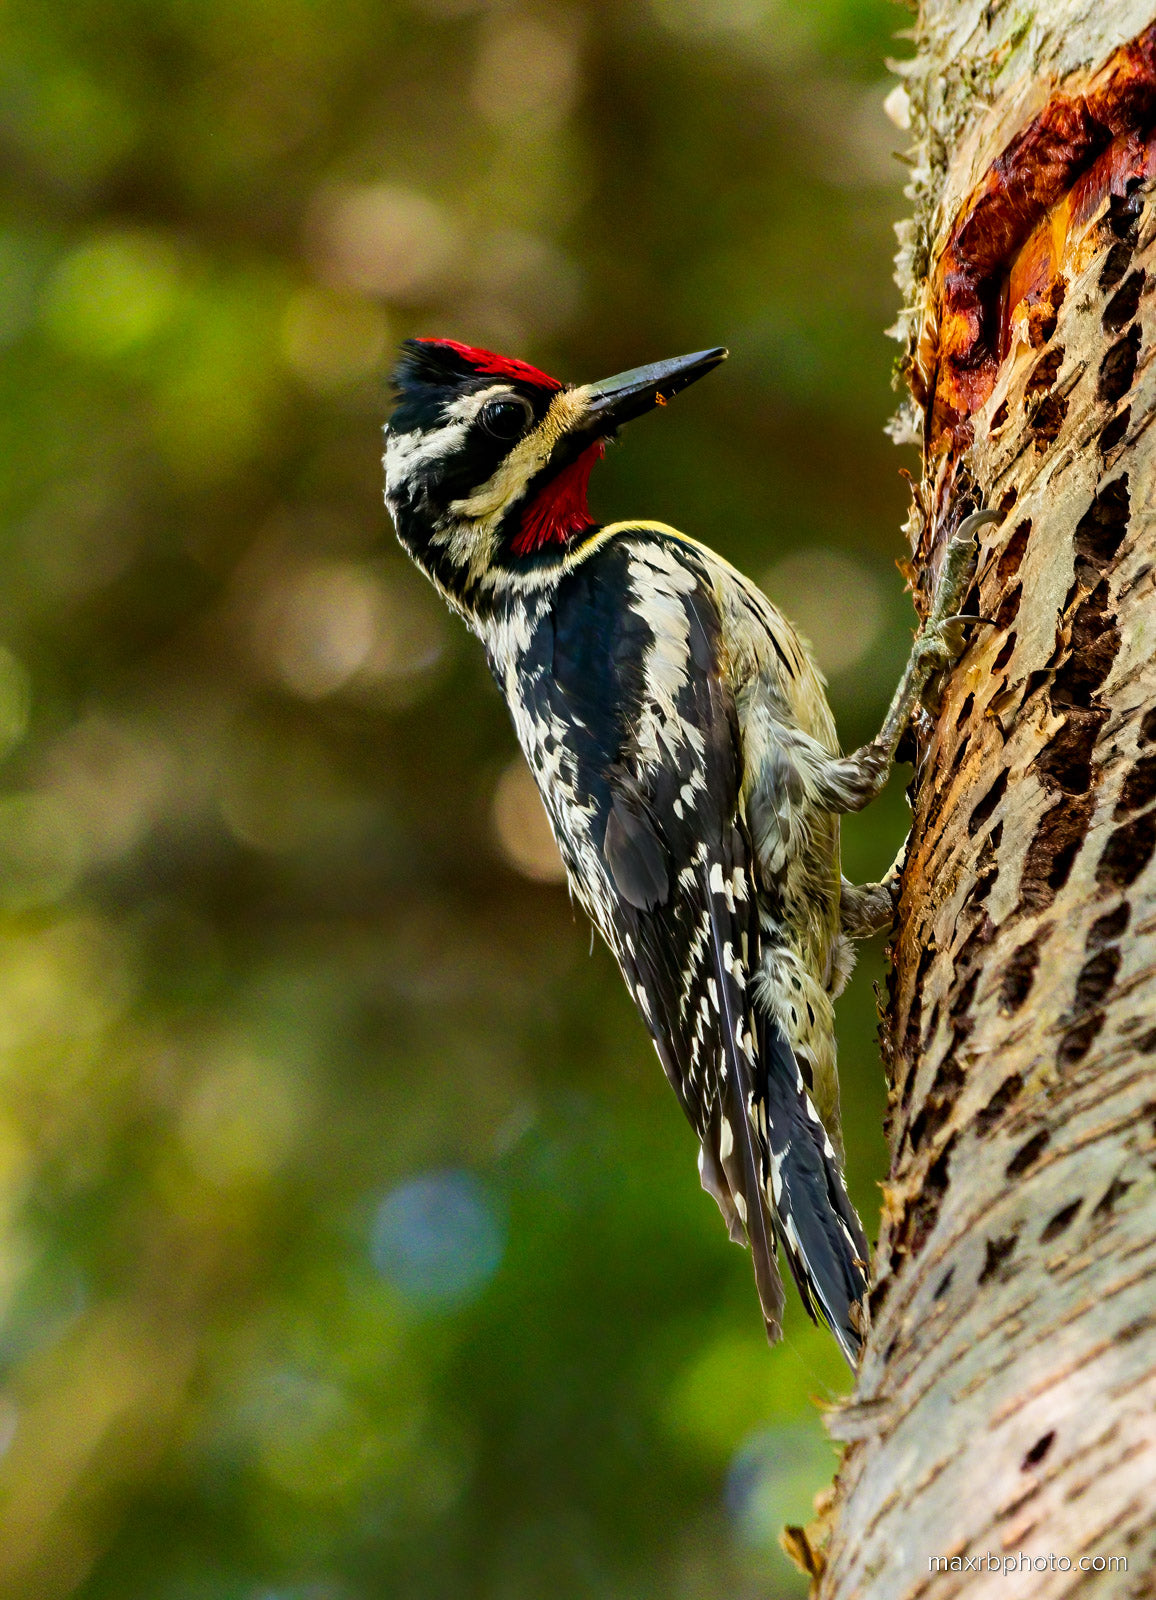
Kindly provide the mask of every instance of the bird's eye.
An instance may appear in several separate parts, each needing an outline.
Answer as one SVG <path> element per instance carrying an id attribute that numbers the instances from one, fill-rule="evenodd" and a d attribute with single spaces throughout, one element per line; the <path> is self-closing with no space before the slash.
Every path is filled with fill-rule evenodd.
<path id="1" fill-rule="evenodd" d="M 510 442 L 520 437 L 532 419 L 533 413 L 530 403 L 521 396 L 510 396 L 488 402 L 479 412 L 479 419 L 484 430 L 492 437 L 504 442 Z"/>

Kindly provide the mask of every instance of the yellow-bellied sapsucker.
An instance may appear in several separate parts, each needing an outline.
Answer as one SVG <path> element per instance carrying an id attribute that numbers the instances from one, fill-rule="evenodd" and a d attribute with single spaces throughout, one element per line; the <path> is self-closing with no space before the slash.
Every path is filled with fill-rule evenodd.
<path id="1" fill-rule="evenodd" d="M 832 1002 L 851 970 L 850 940 L 891 921 L 890 885 L 852 886 L 840 877 L 838 815 L 862 807 L 885 784 L 900 736 L 931 672 L 951 659 L 945 629 L 957 607 L 972 545 L 966 524 L 948 552 L 932 615 L 918 640 L 879 738 L 843 757 L 819 673 L 793 627 L 750 581 L 709 550 L 667 525 L 637 520 L 598 526 L 586 510 L 588 474 L 619 426 L 676 394 L 726 358 L 721 348 L 634 370 L 600 383 L 567 387 L 527 364 L 446 340 L 410 340 L 395 372 L 397 404 L 386 430 L 386 498 L 402 545 L 482 641 L 539 788 L 574 891 L 614 953 L 678 1098 L 700 1142 L 699 1170 L 736 1240 L 749 1240 L 768 1336 L 779 1336 L 783 1299 L 775 1246 L 781 1244 L 808 1312 L 822 1315 L 853 1364 L 865 1329 L 868 1246 L 843 1184 Z"/>

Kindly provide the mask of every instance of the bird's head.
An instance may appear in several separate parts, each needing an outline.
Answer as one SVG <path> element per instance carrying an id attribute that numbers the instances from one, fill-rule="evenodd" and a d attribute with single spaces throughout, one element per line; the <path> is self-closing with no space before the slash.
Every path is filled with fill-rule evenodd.
<path id="1" fill-rule="evenodd" d="M 726 359 L 721 347 L 628 371 L 598 383 L 570 387 L 523 362 L 447 340 L 408 339 L 393 377 L 397 403 L 386 429 L 386 499 L 403 545 L 453 604 L 468 615 L 491 607 L 505 590 L 534 586 L 595 526 L 586 506 L 589 472 L 621 424 L 661 404 Z"/>

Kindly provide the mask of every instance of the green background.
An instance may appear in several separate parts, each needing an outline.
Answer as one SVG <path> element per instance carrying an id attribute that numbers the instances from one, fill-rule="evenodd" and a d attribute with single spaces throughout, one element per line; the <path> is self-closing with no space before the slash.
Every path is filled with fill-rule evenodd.
<path id="1" fill-rule="evenodd" d="M 907 495 L 882 427 L 891 409 L 892 223 L 904 210 L 883 62 L 906 15 L 886 0 L 629 0 L 560 6 L 454 0 L 6 0 L 0 7 L 0 452 L 0 1595 L 6 1600 L 296 1600 L 771 1597 L 803 1590 L 775 1546 L 782 1521 L 803 1519 L 835 1463 L 818 1410 L 848 1384 L 834 1345 L 792 1306 L 784 1345 L 766 1349 L 748 1261 L 697 1184 L 694 1146 L 612 964 L 563 891 L 481 651 L 402 560 L 382 506 L 379 458 L 392 347 L 409 333 L 447 334 L 528 358 L 573 382 L 722 342 L 728 366 L 625 435 L 594 479 L 595 513 L 672 521 L 762 580 L 815 640 L 848 747 L 873 732 L 910 638 L 911 610 L 895 568 Z M 872 1236 L 885 1160 L 872 950 L 839 1008 L 850 1185 Z M 880 876 L 905 832 L 903 793 L 898 787 L 845 831 L 848 874 Z"/>

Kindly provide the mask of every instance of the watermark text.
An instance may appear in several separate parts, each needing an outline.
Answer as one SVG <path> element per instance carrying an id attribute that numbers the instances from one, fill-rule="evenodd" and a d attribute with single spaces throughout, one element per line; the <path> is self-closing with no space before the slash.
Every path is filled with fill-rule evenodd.
<path id="1" fill-rule="evenodd" d="M 999 1572 L 1006 1576 L 1024 1572 L 1044 1573 L 1049 1571 L 1112 1572 L 1126 1572 L 1128 1568 L 1127 1558 L 1123 1556 L 1082 1555 L 1074 1558 L 1053 1553 L 1032 1555 L 1022 1552 L 1016 1554 L 987 1553 L 976 1556 L 931 1556 L 928 1560 L 928 1572 Z"/>

